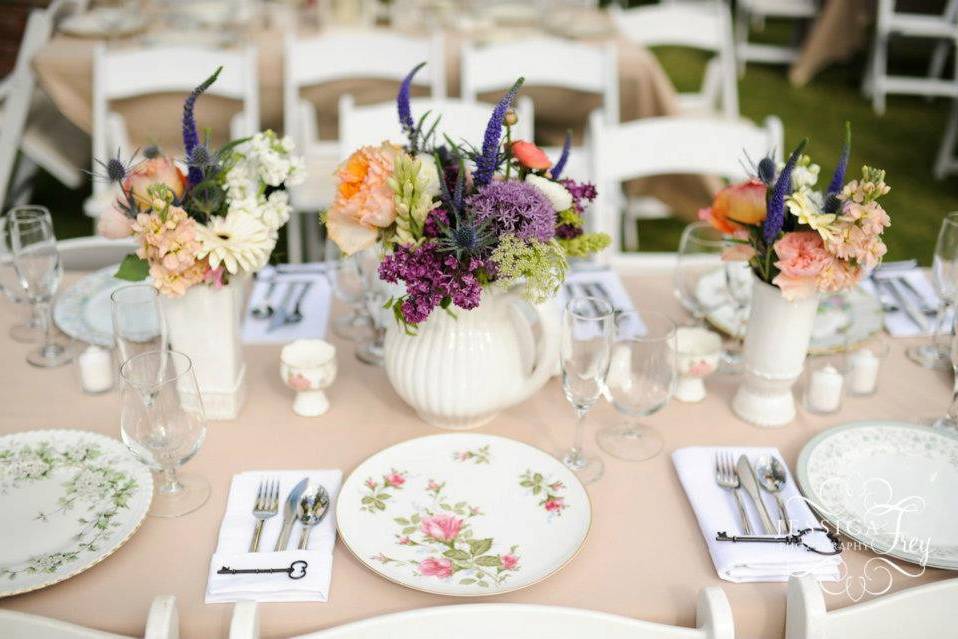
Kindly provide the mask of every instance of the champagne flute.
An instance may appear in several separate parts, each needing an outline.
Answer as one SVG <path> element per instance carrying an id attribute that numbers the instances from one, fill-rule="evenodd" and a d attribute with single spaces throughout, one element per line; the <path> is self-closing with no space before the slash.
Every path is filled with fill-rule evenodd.
<path id="1" fill-rule="evenodd" d="M 207 423 L 191 361 L 184 353 L 170 350 L 146 351 L 129 359 L 119 369 L 123 380 L 121 417 L 120 422 L 122 439 L 135 456 L 157 473 L 152 504 L 149 513 L 158 517 L 175 517 L 194 511 L 206 502 L 210 493 L 209 483 L 202 477 L 177 473 L 176 469 L 194 456 L 205 438 Z"/>
<path id="2" fill-rule="evenodd" d="M 52 223 L 49 211 L 45 207 L 37 206 L 21 206 L 13 208 L 7 215 L 0 217 L 0 290 L 13 302 L 17 304 L 28 304 L 29 300 L 24 291 L 14 267 L 13 260 L 12 244 L 10 232 L 10 219 L 14 217 L 21 218 L 28 216 L 35 216 L 42 217 Z M 29 319 L 24 322 L 11 327 L 9 334 L 14 341 L 22 343 L 32 343 L 39 342 L 43 336 L 43 320 L 37 306 L 31 306 Z"/>
<path id="3" fill-rule="evenodd" d="M 674 292 L 682 305 L 692 316 L 695 324 L 702 324 L 706 316 L 712 311 L 728 302 L 724 281 L 722 277 L 715 278 L 711 275 L 722 268 L 721 255 L 728 244 L 722 233 L 706 222 L 695 222 L 685 227 L 681 236 L 673 279 Z"/>
<path id="4" fill-rule="evenodd" d="M 604 464 L 600 458 L 583 454 L 584 422 L 586 415 L 600 396 L 609 367 L 614 311 L 610 303 L 604 299 L 592 297 L 573 297 L 568 303 L 564 311 L 560 352 L 563 388 L 566 398 L 576 411 L 576 425 L 573 445 L 562 457 L 563 463 L 576 473 L 583 483 L 590 483 L 600 478 L 604 470 Z"/>
<path id="5" fill-rule="evenodd" d="M 602 429 L 596 437 L 601 449 L 615 457 L 630 461 L 642 461 L 655 456 L 662 449 L 663 439 L 657 430 L 637 422 L 637 418 L 650 415 L 662 409 L 673 395 L 677 379 L 676 327 L 673 321 L 664 314 L 646 309 L 621 313 L 616 316 L 614 341 L 606 384 L 616 409 L 626 416 L 626 421 L 619 425 Z"/>
<path id="6" fill-rule="evenodd" d="M 57 337 L 52 319 L 52 304 L 62 276 L 62 268 L 52 227 L 47 219 L 32 212 L 22 212 L 12 211 L 8 218 L 13 256 L 13 264 L 26 297 L 36 307 L 41 318 L 44 337 L 41 346 L 27 355 L 27 361 L 36 367 L 58 367 L 71 361 L 75 355 L 75 350 L 70 344 Z"/>
<path id="7" fill-rule="evenodd" d="M 905 352 L 911 360 L 926 368 L 946 369 L 950 364 L 950 349 L 947 338 L 943 336 L 945 320 L 948 311 L 958 300 L 958 212 L 951 212 L 942 221 L 937 240 L 933 259 L 932 274 L 933 285 L 939 298 L 939 304 L 931 338 L 928 343 L 910 348 Z"/>
<path id="8" fill-rule="evenodd" d="M 160 304 L 159 293 L 156 288 L 148 284 L 136 284 L 117 288 L 111 295 L 111 305 L 114 339 L 120 362 L 124 362 L 143 352 L 167 350 L 168 345 L 168 335 L 166 322 Z"/>

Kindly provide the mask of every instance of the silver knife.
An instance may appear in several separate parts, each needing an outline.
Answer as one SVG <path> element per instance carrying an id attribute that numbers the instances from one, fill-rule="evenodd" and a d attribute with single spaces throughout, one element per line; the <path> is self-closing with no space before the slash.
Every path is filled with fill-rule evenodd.
<path id="1" fill-rule="evenodd" d="M 298 283 L 297 281 L 291 281 L 287 283 L 287 287 L 280 304 L 277 305 L 266 332 L 270 332 L 286 324 L 290 311 L 289 306 Z"/>
<path id="2" fill-rule="evenodd" d="M 303 478 L 300 482 L 295 485 L 288 495 L 284 505 L 284 516 L 283 525 L 279 537 L 273 551 L 281 551 L 286 550 L 292 529 L 293 523 L 295 522 L 298 505 L 301 497 L 308 483 L 308 478 Z"/>
<path id="3" fill-rule="evenodd" d="M 908 317 L 925 333 L 930 332 L 925 316 L 915 305 L 902 289 L 900 281 L 894 278 L 889 278 L 884 280 L 886 282 L 888 290 L 892 293 L 899 305 L 900 309 L 904 310 Z"/>
<path id="4" fill-rule="evenodd" d="M 740 481 L 742 487 L 751 498 L 755 505 L 763 525 L 766 534 L 776 534 L 779 532 L 774 525 L 766 506 L 761 497 L 760 489 L 752 466 L 747 456 L 743 455 L 740 456 L 736 465 L 736 473 Z"/>

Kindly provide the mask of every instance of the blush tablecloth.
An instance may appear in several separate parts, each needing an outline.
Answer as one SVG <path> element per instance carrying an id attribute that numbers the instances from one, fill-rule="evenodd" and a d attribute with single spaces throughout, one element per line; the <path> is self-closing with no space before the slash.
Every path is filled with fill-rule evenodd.
<path id="1" fill-rule="evenodd" d="M 736 380 L 716 376 L 709 381 L 709 397 L 699 405 L 674 402 L 645 421 L 661 431 L 666 447 L 657 457 L 638 464 L 605 457 L 606 476 L 588 487 L 595 522 L 580 554 L 557 574 L 525 590 L 475 601 L 516 602 L 587 608 L 663 623 L 694 626 L 696 594 L 704 586 L 722 586 L 730 601 L 739 637 L 783 637 L 786 585 L 770 583 L 733 584 L 719 580 L 669 457 L 676 448 L 694 445 L 777 447 L 792 468 L 803 445 L 817 432 L 840 423 L 866 418 L 913 419 L 945 411 L 951 394 L 951 381 L 945 373 L 921 369 L 905 359 L 904 348 L 913 341 L 896 339 L 881 372 L 879 393 L 872 398 L 848 398 L 840 414 L 824 417 L 801 413 L 794 423 L 782 429 L 757 429 L 736 419 L 729 406 Z M 215 547 L 231 476 L 246 469 L 339 468 L 347 474 L 369 455 L 400 441 L 441 432 L 419 420 L 392 390 L 382 369 L 358 363 L 348 342 L 337 341 L 340 376 L 329 391 L 331 410 L 321 418 L 301 418 L 291 412 L 292 394 L 278 379 L 279 346 L 246 347 L 249 400 L 237 421 L 211 422 L 203 448 L 184 469 L 207 476 L 213 488 L 209 502 L 197 512 L 175 519 L 147 518 L 140 530 L 111 557 L 75 577 L 45 589 L 0 600 L 0 607 L 43 615 L 126 635 L 141 635 L 152 597 L 163 593 L 176 595 L 183 639 L 226 637 L 232 605 L 203 603 L 208 561 Z M 118 394 L 83 396 L 73 367 L 45 370 L 31 367 L 23 360 L 30 346 L 11 342 L 6 333 L 23 311 L 4 299 L 0 304 L 0 434 L 43 428 L 78 428 L 119 437 Z M 261 604 L 262 637 L 268 639 L 293 635 L 385 613 L 464 601 L 409 590 L 378 577 L 337 543 L 329 603 Z M 479 431 L 510 437 L 553 452 L 571 443 L 574 416 L 555 378 L 531 399 L 509 410 Z M 634 302 L 684 317 L 671 292 L 671 274 L 624 278 Z M 891 591 L 954 576 L 946 571 L 929 569 L 919 578 L 894 577 Z M 599 404 L 588 419 L 589 446 L 594 430 L 618 418 L 611 406 Z M 849 575 L 861 576 L 870 551 L 851 549 L 844 554 Z M 829 609 L 851 605 L 850 595 L 828 596 Z"/>

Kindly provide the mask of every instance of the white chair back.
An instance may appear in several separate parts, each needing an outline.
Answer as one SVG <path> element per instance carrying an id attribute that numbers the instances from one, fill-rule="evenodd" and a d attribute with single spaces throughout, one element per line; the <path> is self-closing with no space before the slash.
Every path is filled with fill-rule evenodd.
<path id="1" fill-rule="evenodd" d="M 406 141 L 397 118 L 395 102 L 390 102 L 356 107 L 351 96 L 342 96 L 339 105 L 340 159 L 344 159 L 361 145 L 377 145 L 386 140 L 400 144 Z M 441 142 L 444 134 L 455 142 L 465 141 L 479 146 L 494 105 L 453 99 L 437 100 L 423 98 L 410 100 L 413 116 L 416 121 L 426 113 L 431 113 L 424 128 L 429 128 L 437 115 L 441 117 L 436 127 L 437 140 Z M 519 139 L 531 139 L 533 124 L 533 109 L 531 100 L 521 97 L 517 103 L 518 122 L 514 129 L 514 138 Z"/>
<path id="2" fill-rule="evenodd" d="M 621 248 L 621 213 L 616 195 L 623 181 L 666 174 L 699 174 L 714 175 L 735 181 L 747 178 L 746 155 L 756 162 L 771 152 L 777 161 L 782 157 L 783 129 L 780 119 L 773 116 L 766 119 L 761 127 L 746 121 L 714 118 L 668 117 L 642 119 L 618 125 L 607 125 L 594 115 L 591 121 L 593 172 L 599 195 L 593 206 L 595 212 L 591 217 L 597 230 L 608 233 L 613 239 L 612 247 L 599 258 L 629 270 L 636 268 L 629 263 L 639 259 L 638 253 L 624 254 Z"/>
<path id="3" fill-rule="evenodd" d="M 467 44 L 462 47 L 461 74 L 461 91 L 463 99 L 475 101 L 479 94 L 507 89 L 521 76 L 525 78 L 525 87 L 557 87 L 602 95 L 604 121 L 614 123 L 619 121 L 619 92 L 616 51 L 612 42 L 599 46 L 550 37 L 543 37 L 504 43 L 498 43 L 481 46 Z"/>
<path id="4" fill-rule="evenodd" d="M 710 52 L 715 55 L 706 68 L 702 91 L 698 94 L 683 94 L 680 98 L 698 97 L 698 101 L 685 98 L 685 102 L 716 110 L 728 117 L 737 117 L 739 114 L 734 40 L 730 12 L 725 2 L 673 3 L 643 6 L 625 10 L 614 4 L 608 10 L 619 32 L 626 38 L 645 47 L 660 46 L 678 46 Z"/>
<path id="5" fill-rule="evenodd" d="M 129 639 L 124 636 L 92 629 L 49 618 L 0 609 L 0 636 L 4 639 Z M 149 611 L 144 634 L 145 639 L 178 639 L 179 633 L 178 617 L 173 596 L 158 596 L 154 600 Z"/>
<path id="6" fill-rule="evenodd" d="M 88 236 L 61 240 L 57 242 L 57 246 L 62 267 L 69 271 L 91 271 L 121 262 L 126 255 L 136 251 L 138 244 L 131 238 L 115 240 L 97 236 Z"/>
<path id="7" fill-rule="evenodd" d="M 480 604 L 441 606 L 381 616 L 297 637 L 292 639 L 420 639 L 424 637 L 454 636 L 458 639 L 485 639 L 492 636 L 498 639 L 580 639 L 584 637 L 600 637 L 604 639 L 734 639 L 734 625 L 728 601 L 720 588 L 711 587 L 701 590 L 698 600 L 697 628 L 687 628 L 654 623 L 593 611 L 560 607 L 520 604 Z M 236 605 L 229 639 L 255 639 L 258 635 L 256 605 L 244 603 Z"/>
<path id="8" fill-rule="evenodd" d="M 958 605 L 958 578 L 916 587 L 829 612 L 826 608 L 821 586 L 811 575 L 790 577 L 788 586 L 786 620 L 786 639 L 896 639 L 906 636 L 910 639 L 936 639 L 955 634 L 955 610 Z"/>

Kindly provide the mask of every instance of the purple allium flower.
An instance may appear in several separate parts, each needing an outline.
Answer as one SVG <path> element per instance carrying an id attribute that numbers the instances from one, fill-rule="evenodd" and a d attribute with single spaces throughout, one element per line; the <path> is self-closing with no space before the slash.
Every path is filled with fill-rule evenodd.
<path id="1" fill-rule="evenodd" d="M 763 237 L 767 244 L 773 243 L 782 229 L 785 221 L 785 200 L 791 187 L 791 175 L 798 159 L 807 144 L 807 139 L 801 142 L 792 152 L 782 171 L 779 175 L 772 193 L 768 201 L 766 218 L 763 227 Z"/>
<path id="2" fill-rule="evenodd" d="M 415 75 L 427 62 L 421 62 L 412 69 L 403 80 L 398 91 L 396 101 L 399 121 L 404 131 L 408 134 L 415 129 L 415 124 L 411 113 L 410 96 L 411 83 Z"/>
<path id="3" fill-rule="evenodd" d="M 481 153 L 475 160 L 476 166 L 474 177 L 474 183 L 479 187 L 490 183 L 498 164 L 499 149 L 502 129 L 506 112 L 510 107 L 515 96 L 524 79 L 520 77 L 507 93 L 497 104 L 492 113 L 485 131 Z"/>
<path id="4" fill-rule="evenodd" d="M 216 80 L 223 68 L 219 66 L 214 73 L 194 89 L 184 102 L 182 124 L 182 132 L 185 152 L 187 157 L 191 157 L 195 148 L 199 143 L 199 136 L 196 125 L 194 111 L 195 103 L 199 96 L 209 88 Z M 188 180 L 190 185 L 196 185 L 204 179 L 201 169 L 190 166 L 188 173 Z"/>
<path id="5" fill-rule="evenodd" d="M 525 182 L 511 181 L 506 182 L 496 181 L 479 188 L 478 192 L 468 197 L 466 204 L 474 212 L 476 222 L 481 223 L 490 220 L 492 229 L 497 236 L 512 234 L 523 240 L 535 239 L 546 243 L 554 237 L 556 218 L 555 212 L 548 198 L 536 187 Z"/>
<path id="6" fill-rule="evenodd" d="M 567 162 L 569 156 L 571 145 L 571 131 L 567 130 L 565 136 L 561 153 L 559 158 L 551 170 L 552 179 L 558 181 Z"/>
<path id="7" fill-rule="evenodd" d="M 578 182 L 570 178 L 557 180 L 571 194 L 573 201 L 573 207 L 577 213 L 581 215 L 584 211 L 587 204 L 592 202 L 597 197 L 597 190 L 594 184 L 586 182 Z"/>

